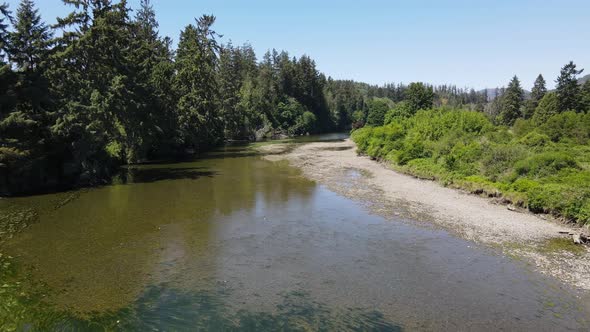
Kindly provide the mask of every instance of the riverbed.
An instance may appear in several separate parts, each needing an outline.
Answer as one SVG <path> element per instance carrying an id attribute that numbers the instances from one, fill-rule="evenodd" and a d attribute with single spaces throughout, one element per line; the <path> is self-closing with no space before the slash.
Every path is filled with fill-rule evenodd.
<path id="1" fill-rule="evenodd" d="M 10 264 L 10 273 L 3 273 L 6 285 L 0 293 L 0 321 L 5 329 L 178 331 L 211 330 L 331 330 L 391 331 L 414 330 L 525 330 L 546 331 L 587 329 L 590 310 L 574 289 L 556 279 L 537 272 L 526 264 L 422 221 L 419 213 L 410 218 L 401 214 L 379 215 L 361 202 L 351 199 L 305 176 L 301 169 L 286 162 L 267 160 L 249 146 L 227 147 L 190 162 L 128 166 L 110 185 L 68 192 L 0 200 L 0 211 L 32 214 L 30 225 L 4 241 L 0 250 Z M 308 138 L 307 141 L 320 140 L 341 141 L 342 135 Z M 363 175 L 351 172 L 350 179 Z"/>

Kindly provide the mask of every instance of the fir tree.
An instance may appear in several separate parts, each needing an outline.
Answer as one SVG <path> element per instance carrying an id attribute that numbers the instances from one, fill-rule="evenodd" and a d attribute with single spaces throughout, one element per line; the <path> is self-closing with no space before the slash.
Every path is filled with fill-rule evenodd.
<path id="1" fill-rule="evenodd" d="M 540 73 L 534 83 L 533 87 L 531 91 L 530 99 L 526 102 L 523 115 L 525 119 L 529 119 L 533 116 L 536 109 L 540 101 L 544 96 L 547 92 L 546 83 L 542 75 Z"/>
<path id="2" fill-rule="evenodd" d="M 575 64 L 571 61 L 562 68 L 560 74 L 556 81 L 557 84 L 556 89 L 558 100 L 558 106 L 559 112 L 564 112 L 569 110 L 576 111 L 580 111 L 580 87 L 577 79 L 577 75 L 581 74 L 584 70 L 577 70 Z"/>
<path id="3" fill-rule="evenodd" d="M 25 71 L 35 70 L 47 59 L 48 45 L 51 35 L 48 27 L 42 22 L 41 17 L 32 0 L 22 0 L 16 14 L 16 21 L 14 27 L 15 31 L 10 34 L 10 59 L 20 70 Z"/>
<path id="4" fill-rule="evenodd" d="M 517 76 L 514 76 L 510 82 L 505 92 L 502 97 L 501 110 L 499 116 L 499 123 L 506 125 L 512 125 L 517 118 L 521 117 L 521 107 L 523 103 L 524 96 L 524 92 L 520 85 L 520 82 Z"/>

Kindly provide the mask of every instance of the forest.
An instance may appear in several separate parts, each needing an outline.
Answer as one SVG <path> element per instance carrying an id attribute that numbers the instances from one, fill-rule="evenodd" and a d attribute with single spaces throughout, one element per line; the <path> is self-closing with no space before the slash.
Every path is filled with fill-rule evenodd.
<path id="1" fill-rule="evenodd" d="M 524 91 L 515 76 L 507 88 L 479 91 L 448 85 L 435 86 L 423 83 L 374 85 L 348 80 L 335 80 L 318 70 L 313 59 L 306 55 L 292 56 L 286 51 L 269 50 L 260 59 L 250 44 L 236 46 L 230 42 L 222 43 L 212 15 L 203 15 L 180 31 L 176 45 L 170 37 L 160 35 L 156 14 L 149 0 L 142 0 L 139 7 L 132 10 L 126 1 L 96 0 L 63 0 L 71 13 L 51 25 L 43 20 L 33 0 L 22 0 L 18 8 L 0 7 L 0 195 L 10 195 L 105 183 L 120 165 L 175 159 L 200 154 L 230 141 L 250 141 L 365 128 L 354 135 L 357 139 L 399 126 L 412 138 L 402 144 L 422 152 L 399 159 L 403 149 L 367 147 L 360 141 L 361 151 L 379 158 L 393 158 L 406 167 L 429 159 L 435 169 L 448 165 L 448 147 L 435 153 L 432 147 L 421 147 L 427 143 L 411 132 L 409 122 L 417 120 L 421 110 L 439 109 L 432 114 L 467 114 L 486 120 L 497 138 L 549 137 L 542 149 L 556 149 L 567 138 L 569 144 L 586 144 L 583 123 L 567 116 L 583 117 L 590 104 L 589 82 L 581 86 L 575 79 L 581 73 L 572 62 L 564 68 L 556 91 L 547 91 L 543 77 L 539 76 L 531 92 Z M 560 136 L 540 130 L 557 121 L 573 121 L 583 134 L 572 134 L 569 128 L 553 128 Z M 452 127 L 445 144 L 471 144 Z M 442 149 L 443 142 L 438 137 L 429 139 Z M 388 146 L 399 139 L 385 138 Z M 480 174 L 472 168 L 466 175 Z M 532 151 L 521 146 L 526 155 Z M 496 177 L 484 177 L 495 183 Z"/>
<path id="2" fill-rule="evenodd" d="M 465 189 L 471 192 L 497 198 L 502 202 L 528 209 L 533 212 L 550 213 L 569 221 L 584 224 L 590 223 L 590 83 L 588 76 L 578 79 L 581 72 L 572 61 L 562 68 L 554 91 L 548 91 L 543 75 L 538 76 L 530 93 L 524 91 L 517 77 L 513 77 L 506 88 L 498 89 L 496 96 L 479 111 L 435 105 L 435 92 L 431 88 L 418 83 L 410 85 L 403 100 L 390 107 L 372 105 L 368 111 L 366 126 L 353 132 L 352 136 L 358 147 L 359 152 L 389 163 L 397 170 L 422 178 L 436 180 L 448 186 Z"/>

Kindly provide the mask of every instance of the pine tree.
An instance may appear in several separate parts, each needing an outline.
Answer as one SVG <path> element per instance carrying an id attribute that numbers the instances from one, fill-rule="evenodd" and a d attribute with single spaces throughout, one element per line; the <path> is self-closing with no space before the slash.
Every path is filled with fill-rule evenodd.
<path id="1" fill-rule="evenodd" d="M 536 109 L 532 118 L 533 123 L 537 125 L 541 125 L 547 121 L 552 115 L 558 114 L 559 110 L 559 101 L 556 92 L 547 92 L 544 96 L 540 101 Z"/>
<path id="2" fill-rule="evenodd" d="M 211 29 L 215 21 L 215 16 L 204 15 L 197 20 L 197 25 L 188 25 L 181 34 L 176 57 L 177 74 L 175 82 L 176 89 L 181 97 L 178 102 L 180 128 L 185 146 L 198 151 L 219 143 L 223 140 L 223 124 L 218 113 L 218 88 L 216 78 L 219 46 L 216 39 L 218 35 Z"/>
<path id="3" fill-rule="evenodd" d="M 9 48 L 9 35 L 8 30 L 9 24 L 12 20 L 11 11 L 10 13 L 9 7 L 7 3 L 2 3 L 0 6 L 0 65 L 4 65 L 5 58 L 7 51 L 8 46 Z"/>
<path id="4" fill-rule="evenodd" d="M 531 99 L 536 101 L 540 101 L 547 92 L 546 83 L 544 77 L 540 74 L 539 74 L 534 83 L 533 87 L 531 91 Z"/>
<path id="5" fill-rule="evenodd" d="M 48 45 L 51 34 L 48 27 L 41 21 L 41 17 L 32 0 L 22 0 L 16 14 L 16 22 L 14 26 L 15 31 L 10 34 L 10 60 L 16 64 L 17 68 L 23 71 L 35 70 L 47 59 Z"/>
<path id="6" fill-rule="evenodd" d="M 558 106 L 559 112 L 564 112 L 569 110 L 576 111 L 580 111 L 580 87 L 577 79 L 577 75 L 581 74 L 584 70 L 577 70 L 575 64 L 571 61 L 562 68 L 560 74 L 556 81 L 557 84 L 556 89 L 558 100 Z"/>
<path id="7" fill-rule="evenodd" d="M 531 91 L 530 99 L 526 101 L 523 116 L 525 119 L 529 119 L 533 117 L 535 111 L 540 101 L 544 96 L 547 92 L 546 83 L 542 75 L 539 74 L 534 83 L 533 87 Z"/>
<path id="8" fill-rule="evenodd" d="M 174 75 L 174 65 L 170 48 L 170 40 L 160 38 L 158 30 L 159 25 L 156 18 L 156 14 L 150 0 L 142 0 L 138 11 L 132 24 L 132 41 L 128 54 L 130 61 L 133 65 L 133 79 L 137 86 L 142 91 L 144 107 L 141 111 L 142 119 L 142 158 L 148 155 L 159 156 L 169 153 L 177 147 L 177 121 L 174 104 L 177 99 L 172 87 Z"/>
<path id="9" fill-rule="evenodd" d="M 523 103 L 524 96 L 524 92 L 520 85 L 520 82 L 517 76 L 514 76 L 510 82 L 505 92 L 502 97 L 501 110 L 499 116 L 499 123 L 506 125 L 512 125 L 517 118 L 521 117 L 521 107 Z"/>
<path id="10" fill-rule="evenodd" d="M 241 56 L 241 51 L 230 43 L 221 47 L 219 59 L 218 79 L 220 100 L 220 112 L 224 125 L 224 136 L 231 139 L 248 137 L 248 132 L 245 127 L 247 120 L 245 114 L 238 107 L 240 100 L 240 93 L 244 79 Z"/>
<path id="11" fill-rule="evenodd" d="M 50 35 L 49 29 L 43 22 L 33 2 L 29 0 L 24 0 L 20 3 L 14 23 L 14 29 L 5 36 L 8 43 L 6 48 L 9 61 L 14 71 L 6 66 L 1 74 L 8 84 L 3 89 L 7 95 L 2 97 L 7 101 L 0 102 L 3 107 L 9 105 L 0 117 L 0 146 L 11 150 L 12 157 L 6 163 L 10 172 L 12 181 L 18 182 L 24 179 L 42 184 L 46 167 L 46 162 L 51 153 L 49 126 L 52 121 L 52 105 L 49 92 L 48 83 L 45 77 L 45 64 L 48 59 L 48 50 Z"/>

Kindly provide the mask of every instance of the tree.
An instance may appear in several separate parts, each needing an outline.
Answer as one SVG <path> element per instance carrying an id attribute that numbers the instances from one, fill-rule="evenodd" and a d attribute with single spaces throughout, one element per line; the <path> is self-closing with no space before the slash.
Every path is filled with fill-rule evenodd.
<path id="1" fill-rule="evenodd" d="M 180 129 L 184 145 L 188 148 L 198 151 L 217 144 L 223 140 L 223 125 L 218 110 L 219 99 L 216 72 L 218 61 L 217 53 L 220 49 L 216 39 L 217 35 L 212 28 L 215 21 L 215 16 L 204 15 L 197 20 L 197 25 L 188 25 L 181 34 L 176 58 L 177 74 L 175 82 L 176 89 L 181 97 L 178 102 L 178 106 Z"/>
<path id="2" fill-rule="evenodd" d="M 8 23 L 13 20 L 7 3 L 2 3 L 0 6 L 0 65 L 6 64 L 4 62 L 8 46 L 9 46 L 8 27 L 9 27 Z"/>
<path id="3" fill-rule="evenodd" d="M 514 76 L 510 82 L 502 98 L 501 110 L 499 116 L 499 122 L 502 124 L 511 126 L 517 118 L 521 117 L 521 107 L 523 103 L 524 96 L 524 92 L 520 85 L 518 77 Z"/>
<path id="4" fill-rule="evenodd" d="M 534 83 L 533 87 L 531 91 L 530 99 L 526 101 L 523 116 L 526 119 L 530 119 L 534 114 L 536 108 L 541 100 L 547 92 L 546 83 L 542 75 L 539 74 Z"/>
<path id="5" fill-rule="evenodd" d="M 538 106 L 536 109 L 532 119 L 535 124 L 540 125 L 546 122 L 548 118 L 554 115 L 559 113 L 559 99 L 556 93 L 552 92 L 547 92 L 544 96 L 540 101 Z"/>
<path id="6" fill-rule="evenodd" d="M 389 109 L 389 104 L 386 98 L 375 98 L 368 102 L 368 106 L 367 125 L 372 126 L 381 126 L 384 124 L 385 116 Z"/>
<path id="7" fill-rule="evenodd" d="M 43 61 L 47 60 L 47 56 L 49 41 L 51 34 L 48 27 L 42 22 L 41 17 L 32 0 L 22 0 L 16 14 L 16 22 L 14 26 L 15 31 L 10 34 L 10 60 L 15 63 L 18 69 L 24 71 L 34 70 L 40 66 Z"/>
<path id="8" fill-rule="evenodd" d="M 43 184 L 47 167 L 47 161 L 51 155 L 51 139 L 49 131 L 49 127 L 52 121 L 52 105 L 47 81 L 45 75 L 45 64 L 48 60 L 50 31 L 43 22 L 33 2 L 29 0 L 24 0 L 20 3 L 14 23 L 13 31 L 4 34 L 3 41 L 10 64 L 4 67 L 0 75 L 5 83 L 2 88 L 0 122 L 0 162 L 6 165 L 11 176 L 10 183 L 26 187 L 27 184 L 18 183 L 25 179 Z"/>
<path id="9" fill-rule="evenodd" d="M 134 65 L 133 69 L 134 80 L 142 91 L 144 97 L 143 122 L 141 127 L 143 140 L 142 156 L 158 156 L 168 154 L 176 149 L 177 144 L 177 122 L 174 104 L 177 100 L 173 87 L 174 69 L 173 56 L 170 46 L 171 41 L 167 38 L 160 38 L 158 31 L 159 24 L 156 19 L 156 15 L 150 0 L 142 0 L 138 11 L 132 24 L 131 28 L 133 39 L 128 53 L 130 60 Z"/>
<path id="10" fill-rule="evenodd" d="M 559 112 L 564 112 L 570 110 L 580 112 L 580 87 L 577 79 L 577 75 L 581 74 L 584 70 L 577 70 L 575 64 L 571 61 L 562 68 L 560 74 L 556 81 L 557 84 L 556 89 L 558 100 L 558 106 Z"/>
<path id="11" fill-rule="evenodd" d="M 424 110 L 432 108 L 433 103 L 434 99 L 434 93 L 432 87 L 427 86 L 420 82 L 416 83 L 411 83 L 405 91 L 405 99 L 407 102 L 410 109 L 414 113 L 420 110 Z"/>
<path id="12" fill-rule="evenodd" d="M 239 112 L 238 106 L 240 99 L 240 93 L 242 82 L 241 63 L 239 50 L 230 43 L 220 48 L 219 57 L 218 80 L 220 100 L 220 115 L 224 124 L 224 136 L 231 139 L 239 137 L 246 134 L 244 128 L 245 119 Z"/>

